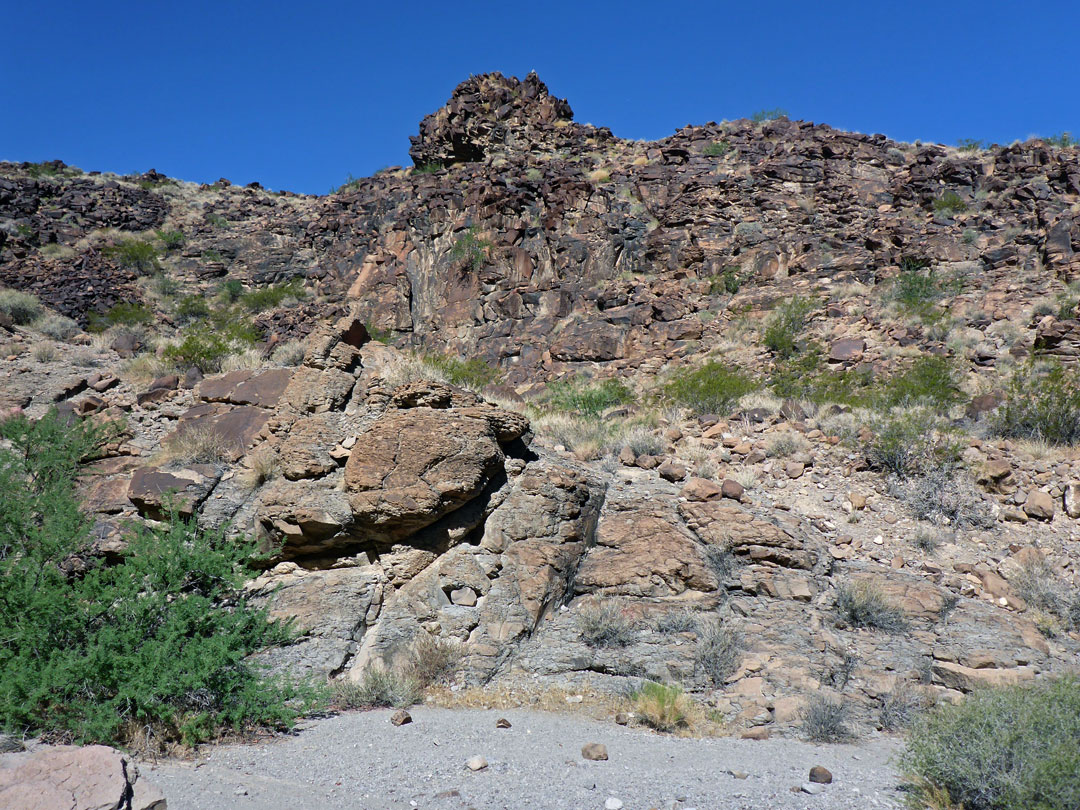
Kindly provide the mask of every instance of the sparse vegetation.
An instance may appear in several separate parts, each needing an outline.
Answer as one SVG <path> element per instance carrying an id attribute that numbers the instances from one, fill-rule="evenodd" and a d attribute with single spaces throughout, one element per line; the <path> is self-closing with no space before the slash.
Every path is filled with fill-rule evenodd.
<path id="1" fill-rule="evenodd" d="M 751 376 L 734 367 L 720 362 L 711 361 L 698 368 L 682 370 L 671 375 L 663 388 L 664 394 L 675 403 L 689 409 L 698 414 L 712 414 L 725 415 L 741 397 L 757 389 L 759 385 Z"/>
<path id="2" fill-rule="evenodd" d="M 583 608 L 577 619 L 582 641 L 590 647 L 625 647 L 635 642 L 637 635 L 635 623 L 614 603 L 607 602 L 600 605 Z"/>
<path id="3" fill-rule="evenodd" d="M 811 299 L 795 296 L 777 307 L 767 323 L 763 335 L 763 343 L 778 359 L 787 359 L 796 354 L 799 348 L 798 343 L 805 330 L 809 317 L 815 306 Z"/>
<path id="4" fill-rule="evenodd" d="M 581 380 L 552 383 L 548 385 L 547 403 L 554 409 L 571 413 L 584 418 L 597 419 L 606 411 L 616 406 L 628 404 L 633 401 L 632 392 L 619 380 L 613 378 L 590 384 Z"/>
<path id="5" fill-rule="evenodd" d="M 42 334 L 56 341 L 66 341 L 73 337 L 81 331 L 77 323 L 73 320 L 62 315 L 51 313 L 47 313 L 33 321 L 32 328 Z"/>
<path id="6" fill-rule="evenodd" d="M 463 360 L 449 356 L 437 355 L 428 355 L 423 358 L 424 363 L 436 369 L 449 383 L 478 392 L 482 391 L 486 387 L 498 381 L 501 375 L 498 369 L 481 359 L 475 358 Z"/>
<path id="7" fill-rule="evenodd" d="M 759 110 L 751 114 L 750 120 L 756 123 L 760 123 L 768 121 L 788 118 L 788 113 L 786 109 L 778 108 L 765 109 Z"/>
<path id="8" fill-rule="evenodd" d="M 873 436 L 864 448 L 867 459 L 872 467 L 902 479 L 921 475 L 945 466 L 953 467 L 959 459 L 959 447 L 952 439 L 948 424 L 927 409 L 913 408 L 908 410 L 884 415 L 875 419 L 872 425 Z"/>
<path id="9" fill-rule="evenodd" d="M 705 625 L 700 631 L 695 657 L 696 665 L 714 687 L 721 687 L 728 677 L 738 669 L 744 648 L 743 640 L 739 633 L 718 620 L 714 620 Z"/>
<path id="10" fill-rule="evenodd" d="M 902 611 L 888 601 L 881 589 L 869 580 L 858 580 L 852 584 L 842 583 L 836 587 L 836 608 L 838 616 L 845 622 L 853 627 L 877 629 L 892 633 L 903 631 L 908 625 Z"/>
<path id="11" fill-rule="evenodd" d="M 158 251 L 155 245 L 147 240 L 136 238 L 123 239 L 108 247 L 103 252 L 107 255 L 113 257 L 120 264 L 144 274 L 148 274 L 158 269 Z"/>
<path id="12" fill-rule="evenodd" d="M 153 312 L 140 302 L 123 301 L 116 304 L 104 314 L 92 311 L 88 313 L 88 330 L 95 332 L 102 332 L 114 326 L 138 326 L 152 323 L 154 319 Z"/>
<path id="13" fill-rule="evenodd" d="M 333 703 L 345 709 L 364 709 L 385 707 L 406 708 L 419 702 L 422 698 L 423 690 L 415 680 L 398 672 L 369 666 L 362 673 L 359 681 L 339 680 L 334 683 L 332 694 Z"/>
<path id="14" fill-rule="evenodd" d="M 850 741 L 855 737 L 847 722 L 849 714 L 847 706 L 838 700 L 826 695 L 815 695 L 808 698 L 800 713 L 801 731 L 808 741 L 823 743 L 841 743 Z"/>
<path id="15" fill-rule="evenodd" d="M 483 266 L 488 257 L 493 244 L 479 235 L 479 229 L 475 226 L 470 226 L 457 238 L 450 252 L 451 257 L 458 261 L 464 261 L 474 272 L 478 272 Z"/>
<path id="16" fill-rule="evenodd" d="M 55 361 L 59 355 L 57 348 L 53 343 L 46 341 L 35 343 L 31 351 L 31 355 L 37 362 L 46 363 Z"/>
<path id="17" fill-rule="evenodd" d="M 184 243 L 185 239 L 183 232 L 177 229 L 169 230 L 157 229 L 155 234 L 167 252 L 180 247 Z"/>
<path id="18" fill-rule="evenodd" d="M 180 427 L 164 444 L 164 450 L 170 461 L 181 466 L 192 463 L 205 464 L 220 463 L 228 458 L 231 450 L 221 433 L 208 426 L 189 425 Z"/>
<path id="19" fill-rule="evenodd" d="M 728 153 L 732 147 L 727 141 L 722 140 L 712 142 L 706 145 L 703 151 L 704 155 L 714 157 L 722 156 Z"/>
<path id="20" fill-rule="evenodd" d="M 893 732 L 901 731 L 908 728 L 926 711 L 930 708 L 933 702 L 926 694 L 907 683 L 899 682 L 881 698 L 881 703 L 879 713 L 879 724 L 882 729 Z"/>
<path id="21" fill-rule="evenodd" d="M 1072 676 L 1033 684 L 983 689 L 970 694 L 960 704 L 941 704 L 916 723 L 908 735 L 901 764 L 910 775 L 909 787 L 916 801 L 927 801 L 932 790 L 968 810 L 1072 810 L 1080 806 L 1080 683 Z"/>
<path id="22" fill-rule="evenodd" d="M 1013 375 L 1006 388 L 1006 400 L 994 415 L 992 423 L 994 429 L 999 435 L 1010 438 L 1041 440 L 1054 444 L 1073 446 L 1080 444 L 1080 369 L 1066 369 L 1059 363 L 1043 368 L 1029 362 Z"/>
<path id="23" fill-rule="evenodd" d="M 986 146 L 985 141 L 977 139 L 967 138 L 963 138 L 958 141 L 957 146 L 960 151 L 969 152 L 977 152 L 983 150 Z"/>
<path id="24" fill-rule="evenodd" d="M 692 701 L 679 686 L 647 681 L 632 696 L 632 704 L 635 712 L 644 724 L 658 731 L 665 732 L 672 732 L 691 726 L 694 713 Z"/>
<path id="25" fill-rule="evenodd" d="M 22 291 L 11 289 L 0 289 L 0 314 L 7 316 L 15 325 L 22 326 L 28 325 L 43 315 L 44 309 L 36 296 Z"/>
<path id="26" fill-rule="evenodd" d="M 229 223 L 225 217 L 215 212 L 207 212 L 205 215 L 205 221 L 213 227 L 222 228 L 229 228 Z"/>
<path id="27" fill-rule="evenodd" d="M 1072 148 L 1080 146 L 1080 139 L 1075 138 L 1070 132 L 1066 131 L 1058 134 L 1049 136 L 1043 139 L 1049 144 L 1061 148 Z"/>
<path id="28" fill-rule="evenodd" d="M 939 197 L 933 200 L 933 207 L 935 212 L 948 215 L 952 215 L 963 212 L 967 210 L 967 204 L 960 195 L 955 192 L 950 190 L 945 192 Z"/>
<path id="29" fill-rule="evenodd" d="M 288 299 L 302 300 L 306 295 L 301 278 L 295 278 L 286 282 L 250 290 L 240 295 L 238 300 L 248 310 L 256 313 L 279 306 Z"/>

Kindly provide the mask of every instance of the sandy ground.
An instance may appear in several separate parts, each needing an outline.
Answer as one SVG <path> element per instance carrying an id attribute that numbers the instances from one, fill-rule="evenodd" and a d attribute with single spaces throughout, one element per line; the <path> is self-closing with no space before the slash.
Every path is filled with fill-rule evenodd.
<path id="1" fill-rule="evenodd" d="M 820 746 L 792 740 L 679 739 L 571 715 L 514 710 L 496 711 L 413 707 L 413 723 L 395 728 L 389 710 L 346 714 L 314 722 L 296 734 L 263 744 L 215 746 L 204 750 L 196 761 L 171 760 L 140 764 L 141 774 L 164 790 L 170 810 L 338 810 L 362 810 L 540 808 L 576 808 L 774 810 L 900 808 L 897 774 L 891 760 L 900 747 L 895 740 L 877 740 L 854 745 Z M 799 791 L 813 765 L 825 766 L 834 776 L 816 796 Z M 595 742 L 607 745 L 609 761 L 588 761 L 581 756 L 582 745 Z M 466 761 L 477 755 L 487 760 L 486 769 L 468 770 Z M 500 716 L 512 722 L 510 729 L 496 729 Z"/>

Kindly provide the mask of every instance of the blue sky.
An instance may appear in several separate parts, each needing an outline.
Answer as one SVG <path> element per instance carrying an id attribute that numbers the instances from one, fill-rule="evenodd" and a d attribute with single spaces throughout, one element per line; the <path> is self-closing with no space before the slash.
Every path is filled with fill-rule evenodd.
<path id="1" fill-rule="evenodd" d="M 142 171 L 152 168 L 182 179 L 211 182 L 223 176 L 239 184 L 257 180 L 269 187 L 322 194 L 345 178 L 408 162 L 408 139 L 423 116 L 444 103 L 457 83 L 474 73 L 496 70 L 520 76 L 535 69 L 555 94 L 569 99 L 577 121 L 609 126 L 620 137 L 657 139 L 686 124 L 741 117 L 764 108 L 784 107 L 791 116 L 904 140 L 982 139 L 1004 143 L 1033 134 L 1080 133 L 1080 89 L 1077 41 L 1080 2 L 873 2 L 602 2 L 307 2 L 67 2 L 7 0 L 3 7 L 4 45 L 0 50 L 0 161 L 61 159 L 87 170 Z"/>

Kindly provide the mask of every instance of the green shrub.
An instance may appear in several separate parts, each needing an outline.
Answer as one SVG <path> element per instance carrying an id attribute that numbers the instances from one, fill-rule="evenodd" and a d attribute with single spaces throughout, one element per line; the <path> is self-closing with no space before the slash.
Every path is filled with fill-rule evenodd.
<path id="1" fill-rule="evenodd" d="M 442 164 L 437 162 L 432 163 L 415 165 L 411 172 L 414 174 L 434 174 L 441 171 L 446 167 Z"/>
<path id="2" fill-rule="evenodd" d="M 924 356 L 917 359 L 911 367 L 883 381 L 871 395 L 872 404 L 880 408 L 907 407 L 922 404 L 932 405 L 939 409 L 944 408 L 960 400 L 961 395 L 954 368 L 947 359 L 934 356 Z"/>
<path id="3" fill-rule="evenodd" d="M 679 686 L 647 681 L 631 697 L 633 707 L 635 712 L 644 724 L 658 731 L 671 732 L 690 725 L 692 717 L 692 703 Z"/>
<path id="4" fill-rule="evenodd" d="M 848 709 L 846 705 L 831 697 L 820 695 L 816 695 L 808 699 L 800 712 L 801 728 L 805 737 L 812 742 L 829 743 L 839 743 L 851 741 L 855 737 L 848 724 Z"/>
<path id="5" fill-rule="evenodd" d="M 709 156 L 722 156 L 728 153 L 732 148 L 730 144 L 726 141 L 721 140 L 712 142 L 706 145 L 703 151 L 704 155 Z"/>
<path id="6" fill-rule="evenodd" d="M 725 415 L 741 397 L 758 389 L 760 384 L 750 376 L 737 368 L 719 362 L 711 361 L 699 368 L 683 370 L 672 374 L 663 389 L 666 396 L 677 404 L 688 408 L 698 414 L 714 414 Z"/>
<path id="7" fill-rule="evenodd" d="M 225 217 L 215 212 L 207 212 L 205 215 L 205 221 L 213 227 L 225 228 L 229 228 L 229 222 Z"/>
<path id="8" fill-rule="evenodd" d="M 865 446 L 864 451 L 872 468 L 903 478 L 923 474 L 932 469 L 955 465 L 959 458 L 959 448 L 951 438 L 946 423 L 928 409 L 911 409 L 900 413 L 891 414 L 878 418 L 872 426 L 873 436 Z"/>
<path id="9" fill-rule="evenodd" d="M 622 613 L 617 604 L 607 603 L 583 609 L 577 620 L 582 640 L 590 647 L 625 647 L 635 642 L 637 636 L 635 623 Z"/>
<path id="10" fill-rule="evenodd" d="M 992 420 L 992 427 L 999 435 L 1010 438 L 1037 439 L 1055 444 L 1074 446 L 1080 444 L 1080 369 L 1065 369 L 1060 363 L 1042 370 L 1030 362 L 1014 374 L 1006 388 L 1005 402 L 998 408 Z"/>
<path id="11" fill-rule="evenodd" d="M 842 583 L 837 587 L 836 600 L 836 610 L 841 619 L 854 627 L 859 627 L 884 630 L 891 633 L 899 632 L 907 627 L 907 622 L 902 611 L 889 602 L 879 587 L 866 580 L 860 580 L 851 585 Z"/>
<path id="12" fill-rule="evenodd" d="M 247 309 L 253 312 L 259 312 L 279 306 L 288 298 L 297 299 L 302 299 L 306 296 L 301 279 L 295 278 L 283 283 L 251 290 L 241 295 L 239 300 Z"/>
<path id="13" fill-rule="evenodd" d="M 250 654 L 290 639 L 289 629 L 248 604 L 241 585 L 255 545 L 204 532 L 174 517 L 160 529 L 139 528 L 128 535 L 128 554 L 120 564 L 91 566 L 82 576 L 68 576 L 64 566 L 91 546 L 92 521 L 81 512 L 73 491 L 80 460 L 96 452 L 108 435 L 84 422 L 69 423 L 53 413 L 36 423 L 21 417 L 0 423 L 0 433 L 12 446 L 0 450 L 0 725 L 7 732 L 57 735 L 79 742 L 122 743 L 145 730 L 161 741 L 199 742 L 226 728 L 288 725 L 314 694 L 262 676 L 249 661 Z"/>
<path id="14" fill-rule="evenodd" d="M 175 311 L 176 315 L 181 319 L 186 321 L 207 319 L 211 315 L 211 310 L 205 299 L 201 296 L 197 295 L 188 295 L 183 298 L 177 303 Z"/>
<path id="15" fill-rule="evenodd" d="M 96 312 L 88 312 L 88 327 L 90 331 L 101 332 L 113 326 L 132 326 L 148 324 L 153 322 L 154 318 L 152 311 L 140 302 L 119 302 L 103 315 Z"/>
<path id="16" fill-rule="evenodd" d="M 754 112 L 750 117 L 750 120 L 756 123 L 760 123 L 773 120 L 788 118 L 788 112 L 782 108 L 773 108 L 771 109 L 765 109 Z"/>
<path id="17" fill-rule="evenodd" d="M 45 314 L 33 321 L 32 328 L 48 337 L 58 341 L 66 341 L 80 332 L 80 328 L 74 320 L 58 314 Z"/>
<path id="18" fill-rule="evenodd" d="M 909 312 L 925 312 L 935 302 L 942 297 L 943 293 L 933 272 L 929 267 L 929 262 L 921 259 L 904 258 L 901 262 L 900 272 L 894 281 L 890 297 L 899 303 L 900 307 Z"/>
<path id="19" fill-rule="evenodd" d="M 350 191 L 359 188 L 363 178 L 358 178 L 349 173 L 343 183 L 337 186 L 332 186 L 328 193 L 331 195 Z"/>
<path id="20" fill-rule="evenodd" d="M 949 801 L 963 806 L 967 810 L 1074 810 L 1080 806 L 1080 683 L 1073 676 L 1056 680 L 975 691 L 958 705 L 942 704 L 915 724 L 909 734 L 900 763 L 910 775 L 917 798 L 934 789 L 946 791 Z"/>
<path id="21" fill-rule="evenodd" d="M 222 296 L 230 303 L 237 302 L 244 293 L 244 284 L 238 279 L 229 279 L 224 281 L 221 287 Z"/>
<path id="22" fill-rule="evenodd" d="M 963 138 L 958 141 L 957 146 L 960 151 L 971 152 L 978 152 L 985 148 L 986 144 L 983 140 L 967 138 Z"/>
<path id="23" fill-rule="evenodd" d="M 175 249 L 182 245 L 185 240 L 183 232 L 179 230 L 167 230 L 159 229 L 154 232 L 167 251 Z"/>
<path id="24" fill-rule="evenodd" d="M 0 289 L 0 312 L 10 318 L 15 325 L 25 326 L 31 323 L 44 314 L 44 308 L 34 295 L 14 289 Z"/>
<path id="25" fill-rule="evenodd" d="M 811 299 L 797 296 L 788 300 L 776 309 L 766 325 L 763 337 L 764 345 L 780 359 L 786 359 L 795 355 L 798 350 L 798 341 L 804 333 L 809 317 L 815 305 Z"/>
<path id="26" fill-rule="evenodd" d="M 1046 137 L 1044 140 L 1049 144 L 1061 148 L 1070 148 L 1080 146 L 1080 140 L 1072 136 L 1070 132 L 1063 132 L 1058 134 Z"/>
<path id="27" fill-rule="evenodd" d="M 474 358 L 463 360 L 448 356 L 429 355 L 424 357 L 424 362 L 441 372 L 448 382 L 478 392 L 487 386 L 497 381 L 501 375 L 498 369 L 479 358 Z"/>
<path id="28" fill-rule="evenodd" d="M 623 383 L 615 379 L 608 379 L 591 385 L 579 381 L 550 383 L 547 388 L 547 401 L 549 405 L 558 410 L 572 413 L 586 418 L 597 419 L 607 410 L 615 406 L 627 404 L 633 401 L 633 394 Z"/>
<path id="29" fill-rule="evenodd" d="M 119 264 L 142 273 L 149 273 L 157 269 L 158 250 L 150 241 L 134 238 L 120 240 L 115 244 L 105 248 L 104 253 L 116 259 Z"/>
<path id="30" fill-rule="evenodd" d="M 201 322 L 185 329 L 181 340 L 178 344 L 167 347 L 164 352 L 164 357 L 182 368 L 196 366 L 205 373 L 215 373 L 220 371 L 225 358 L 241 350 L 253 341 L 249 340 L 251 327 L 239 321 L 227 326 L 215 322 L 217 313 L 210 323 Z"/>
<path id="31" fill-rule="evenodd" d="M 933 207 L 936 212 L 950 215 L 962 212 L 967 209 L 967 205 L 962 198 L 956 192 L 950 191 L 946 191 L 940 197 L 933 200 Z"/>
<path id="32" fill-rule="evenodd" d="M 710 278 L 709 295 L 734 294 L 738 292 L 743 284 L 749 277 L 749 275 L 743 275 L 740 266 L 727 266 L 720 275 Z"/>
<path id="33" fill-rule="evenodd" d="M 483 266 L 493 245 L 491 242 L 478 236 L 479 232 L 477 226 L 470 226 L 465 232 L 458 237 L 450 252 L 452 258 L 459 261 L 464 260 L 474 272 L 478 272 Z"/>

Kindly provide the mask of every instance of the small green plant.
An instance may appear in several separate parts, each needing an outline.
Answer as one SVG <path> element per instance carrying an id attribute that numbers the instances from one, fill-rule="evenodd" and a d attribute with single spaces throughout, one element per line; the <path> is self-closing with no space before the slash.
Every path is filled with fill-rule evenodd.
<path id="1" fill-rule="evenodd" d="M 614 407 L 631 403 L 633 399 L 633 395 L 629 388 L 619 380 L 609 379 L 593 384 L 586 384 L 580 381 L 557 382 L 549 384 L 547 401 L 550 406 L 558 410 L 572 413 L 590 419 L 597 419 L 607 410 Z"/>
<path id="2" fill-rule="evenodd" d="M 483 266 L 494 244 L 479 236 L 479 229 L 475 226 L 469 226 L 464 233 L 458 237 L 450 252 L 451 257 L 458 261 L 464 261 L 474 272 L 478 272 Z"/>
<path id="3" fill-rule="evenodd" d="M 218 228 L 229 228 L 229 221 L 223 216 L 215 212 L 207 212 L 205 215 L 205 221 L 212 226 Z"/>
<path id="4" fill-rule="evenodd" d="M 446 168 L 443 164 L 436 162 L 416 165 L 411 171 L 415 174 L 435 174 Z"/>
<path id="5" fill-rule="evenodd" d="M 436 369 L 444 376 L 449 383 L 463 387 L 478 392 L 500 379 L 501 375 L 498 369 L 481 359 L 475 358 L 464 360 L 448 356 L 436 355 L 424 356 L 424 362 Z"/>
<path id="6" fill-rule="evenodd" d="M 217 329 L 213 323 L 201 322 L 185 329 L 180 343 L 166 347 L 163 357 L 182 369 L 197 367 L 205 373 L 215 373 L 221 370 L 224 359 L 239 350 L 238 344 L 247 343 Z"/>
<path id="7" fill-rule="evenodd" d="M 233 303 L 240 299 L 244 292 L 244 287 L 242 282 L 238 279 L 228 279 L 221 284 L 221 294 L 228 303 Z"/>
<path id="8" fill-rule="evenodd" d="M 663 388 L 664 394 L 676 404 L 690 409 L 698 414 L 714 414 L 725 415 L 741 397 L 758 389 L 760 385 L 753 377 L 737 368 L 720 362 L 710 361 L 699 368 L 682 370 L 671 375 Z"/>
<path id="9" fill-rule="evenodd" d="M 421 700 L 423 691 L 416 681 L 398 672 L 368 666 L 362 673 L 359 681 L 344 680 L 335 682 L 332 692 L 332 701 L 343 709 L 363 709 L 387 707 L 404 708 L 414 705 Z"/>
<path id="10" fill-rule="evenodd" d="M 93 312 L 88 312 L 88 330 L 95 332 L 101 332 L 113 326 L 134 326 L 152 323 L 154 319 L 153 312 L 140 302 L 121 301 L 116 304 L 104 314 Z"/>
<path id="11" fill-rule="evenodd" d="M 201 254 L 201 259 L 206 262 L 219 263 L 225 261 L 222 255 L 219 251 L 212 249 L 206 249 Z"/>
<path id="12" fill-rule="evenodd" d="M 709 156 L 722 156 L 728 153 L 732 147 L 727 141 L 713 141 L 706 145 L 703 151 L 704 155 Z"/>
<path id="13" fill-rule="evenodd" d="M 982 140 L 969 138 L 963 138 L 958 141 L 957 146 L 960 151 L 969 152 L 977 152 L 986 148 L 986 142 Z"/>
<path id="14" fill-rule="evenodd" d="M 961 395 L 955 369 L 947 359 L 929 355 L 919 358 L 907 369 L 884 380 L 869 393 L 866 404 L 885 409 L 902 406 L 909 407 L 922 404 L 935 406 L 939 411 L 961 400 Z"/>
<path id="15" fill-rule="evenodd" d="M 815 306 L 811 299 L 797 296 L 785 302 L 775 310 L 767 325 L 763 334 L 763 343 L 778 359 L 787 359 L 798 353 L 798 342 L 805 330 L 809 317 Z"/>
<path id="16" fill-rule="evenodd" d="M 637 637 L 635 623 L 627 617 L 617 605 L 612 603 L 605 603 L 598 606 L 593 606 L 583 609 L 578 617 L 578 625 L 582 641 L 590 647 L 625 647 L 635 642 Z"/>
<path id="17" fill-rule="evenodd" d="M 902 479 L 923 474 L 932 469 L 955 465 L 959 459 L 959 448 L 951 438 L 946 424 L 931 411 L 924 409 L 911 409 L 901 413 L 891 414 L 879 418 L 872 425 L 873 437 L 863 448 L 871 467 Z"/>
<path id="18" fill-rule="evenodd" d="M 178 248 L 184 243 L 185 239 L 183 232 L 179 230 L 167 230 L 159 229 L 154 232 L 164 247 L 167 252 Z"/>
<path id="19" fill-rule="evenodd" d="M 907 628 L 907 622 L 902 611 L 889 602 L 879 587 L 867 580 L 860 580 L 852 584 L 841 584 L 837 587 L 836 598 L 836 608 L 838 616 L 851 626 L 883 630 L 892 633 L 899 632 Z"/>
<path id="20" fill-rule="evenodd" d="M 750 120 L 756 123 L 762 123 L 768 121 L 788 118 L 788 111 L 780 107 L 769 109 L 763 109 L 755 112 L 750 116 Z"/>
<path id="21" fill-rule="evenodd" d="M 804 735 L 809 741 L 821 743 L 841 743 L 850 741 L 855 737 L 848 724 L 848 707 L 835 698 L 823 695 L 815 695 L 808 699 L 800 712 L 801 728 Z"/>
<path id="22" fill-rule="evenodd" d="M 279 306 L 287 299 L 303 299 L 306 295 L 302 280 L 295 278 L 280 284 L 254 289 L 242 294 L 239 300 L 247 309 L 253 312 L 259 312 Z"/>
<path id="23" fill-rule="evenodd" d="M 150 273 L 158 269 L 158 250 L 152 242 L 143 239 L 131 238 L 122 240 L 106 248 L 103 252 L 116 259 L 119 264 L 142 273 Z"/>
<path id="24" fill-rule="evenodd" d="M 710 279 L 709 295 L 732 294 L 738 293 L 743 284 L 749 279 L 749 274 L 744 275 L 738 265 L 726 267 L 721 274 Z"/>
<path id="25" fill-rule="evenodd" d="M 662 732 L 672 732 L 691 725 L 693 713 L 690 699 L 679 686 L 647 681 L 632 696 L 632 703 L 635 713 L 645 725 Z"/>
<path id="26" fill-rule="evenodd" d="M 1030 362 L 1014 373 L 1007 386 L 1005 401 L 997 410 L 991 423 L 996 434 L 1009 438 L 1036 439 L 1059 445 L 1080 446 L 1080 369 L 1066 369 L 1060 362 L 1043 369 Z"/>
<path id="27" fill-rule="evenodd" d="M 44 309 L 37 297 L 31 294 L 22 291 L 11 289 L 0 289 L 0 314 L 6 315 L 16 325 L 22 326 L 28 325 L 43 315 Z"/>
<path id="28" fill-rule="evenodd" d="M 1077 138 L 1073 137 L 1071 133 L 1066 131 L 1055 135 L 1049 136 L 1044 139 L 1048 144 L 1061 148 L 1070 148 L 1080 146 L 1080 142 Z"/>
<path id="29" fill-rule="evenodd" d="M 933 200 L 933 207 L 936 212 L 948 215 L 952 215 L 967 210 L 967 204 L 960 195 L 955 192 L 950 190 L 945 192 L 939 197 Z"/>
<path id="30" fill-rule="evenodd" d="M 1080 807 L 1080 683 L 1073 676 L 1027 684 L 978 690 L 958 704 L 941 704 L 918 721 L 909 732 L 900 762 L 910 779 L 909 787 L 918 801 L 934 790 L 945 793 L 949 801 L 969 810 L 1070 810 Z"/>
<path id="31" fill-rule="evenodd" d="M 331 195 L 350 191 L 358 189 L 362 182 L 362 178 L 358 178 L 349 173 L 346 177 L 345 181 L 339 185 L 331 187 L 328 193 Z"/>
<path id="32" fill-rule="evenodd" d="M 152 289 L 159 295 L 166 298 L 170 298 L 178 294 L 181 288 L 180 282 L 164 273 L 159 273 L 152 279 Z"/>
<path id="33" fill-rule="evenodd" d="M 32 328 L 44 335 L 56 341 L 66 341 L 73 337 L 80 332 L 80 328 L 74 320 L 58 314 L 44 314 L 32 323 Z"/>
<path id="34" fill-rule="evenodd" d="M 205 299 L 201 296 L 195 295 L 184 296 L 178 303 L 175 310 L 176 314 L 181 320 L 186 321 L 199 320 L 208 318 L 211 314 L 211 310 Z"/>
<path id="35" fill-rule="evenodd" d="M 925 313 L 932 304 L 942 297 L 943 292 L 933 271 L 926 260 L 906 257 L 901 260 L 900 271 L 893 284 L 890 297 L 899 303 L 903 310 L 914 313 Z"/>

